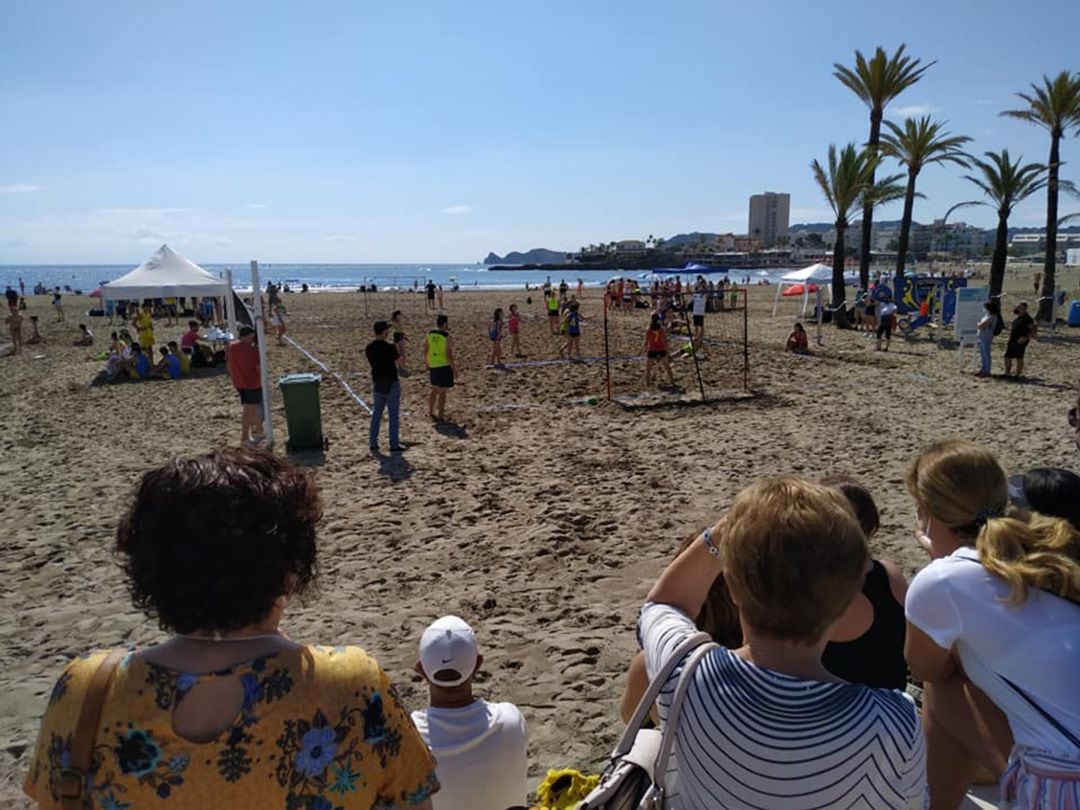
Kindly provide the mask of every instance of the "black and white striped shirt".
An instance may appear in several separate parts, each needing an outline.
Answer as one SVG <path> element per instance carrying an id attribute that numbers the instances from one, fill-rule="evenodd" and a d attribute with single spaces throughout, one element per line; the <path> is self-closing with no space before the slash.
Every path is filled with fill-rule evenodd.
<path id="1" fill-rule="evenodd" d="M 707 654 L 696 669 L 679 720 L 669 783 L 671 807 L 675 810 L 701 810 L 745 808 L 808 810 L 812 808 L 923 808 L 926 800 L 925 751 L 923 733 L 913 700 L 900 691 L 805 680 L 755 666 L 721 647 Z M 648 675 L 652 678 L 681 643 L 698 630 L 686 615 L 672 606 L 647 603 L 642 610 L 639 629 Z M 677 667 L 658 699 L 661 720 L 665 722 L 682 666 Z"/>

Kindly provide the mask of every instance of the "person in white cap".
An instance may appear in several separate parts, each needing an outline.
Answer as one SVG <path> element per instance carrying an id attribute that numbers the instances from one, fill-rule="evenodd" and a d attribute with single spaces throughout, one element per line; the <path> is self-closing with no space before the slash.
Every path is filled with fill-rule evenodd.
<path id="1" fill-rule="evenodd" d="M 524 718 L 516 706 L 510 703 L 493 703 L 473 697 L 472 680 L 482 663 L 473 629 L 459 617 L 449 615 L 438 619 L 426 628 L 421 638 L 416 669 L 429 683 L 429 708 L 411 713 L 413 722 L 437 760 L 436 772 L 442 789 L 432 797 L 434 810 L 502 810 L 527 806 L 527 733 Z"/>

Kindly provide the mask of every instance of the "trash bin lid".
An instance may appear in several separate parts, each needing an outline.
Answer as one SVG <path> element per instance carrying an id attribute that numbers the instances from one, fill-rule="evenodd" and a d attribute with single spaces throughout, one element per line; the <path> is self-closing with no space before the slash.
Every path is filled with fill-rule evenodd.
<path id="1" fill-rule="evenodd" d="M 301 384 L 317 384 L 321 382 L 322 376 L 315 373 L 294 373 L 280 377 L 278 381 L 279 386 L 283 386 Z"/>

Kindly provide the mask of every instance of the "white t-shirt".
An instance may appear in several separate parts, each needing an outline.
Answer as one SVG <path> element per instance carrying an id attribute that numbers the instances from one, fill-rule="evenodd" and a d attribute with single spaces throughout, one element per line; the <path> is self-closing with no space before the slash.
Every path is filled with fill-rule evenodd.
<path id="1" fill-rule="evenodd" d="M 699 292 L 693 296 L 693 315 L 698 316 L 704 316 L 706 309 L 706 294 Z"/>
<path id="2" fill-rule="evenodd" d="M 510 703 L 493 703 L 477 700 L 465 707 L 453 709 L 431 707 L 412 713 L 412 720 L 437 760 L 436 773 L 442 788 L 432 797 L 434 810 L 498 810 L 527 804 L 527 734 L 525 721 L 517 707 Z"/>
<path id="3" fill-rule="evenodd" d="M 709 652 L 697 666 L 679 720 L 669 777 L 671 806 L 677 810 L 716 810 L 734 808 L 784 808 L 790 810 L 839 807 L 866 810 L 885 808 L 922 808 L 925 803 L 925 743 L 914 702 L 900 691 L 806 680 L 755 666 L 722 647 Z M 639 631 L 648 674 L 652 679 L 681 642 L 698 632 L 692 620 L 672 606 L 646 602 L 640 618 Z M 661 720 L 666 721 L 681 667 L 677 667 L 658 699 Z"/>
<path id="4" fill-rule="evenodd" d="M 964 546 L 947 557 L 934 561 L 915 576 L 908 589 L 905 608 L 907 619 L 943 649 L 955 648 L 967 676 L 1007 715 L 1016 744 L 1073 755 L 1080 752 L 1034 708 L 1004 681 L 1002 675 L 1017 685 L 1069 731 L 1080 738 L 1080 694 L 1077 690 L 1077 674 L 1080 670 L 1080 606 L 1036 588 L 1029 588 L 1025 602 L 1015 607 L 1007 602 L 1011 590 L 1006 582 L 983 568 L 974 549 Z"/>
<path id="5" fill-rule="evenodd" d="M 887 317 L 891 316 L 897 312 L 898 307 L 894 302 L 882 303 L 878 311 L 879 318 L 883 320 Z"/>

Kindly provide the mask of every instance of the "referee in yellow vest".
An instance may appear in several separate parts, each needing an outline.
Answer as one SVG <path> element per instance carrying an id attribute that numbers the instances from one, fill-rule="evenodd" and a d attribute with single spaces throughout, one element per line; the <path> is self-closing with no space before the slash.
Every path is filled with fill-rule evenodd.
<path id="1" fill-rule="evenodd" d="M 447 330 L 448 318 L 445 314 L 439 314 L 436 320 L 436 329 L 429 331 L 426 336 L 425 365 L 429 372 L 431 390 L 429 397 L 429 414 L 432 419 L 440 422 L 444 420 L 445 403 L 448 390 L 453 387 L 456 374 L 452 340 Z"/>

